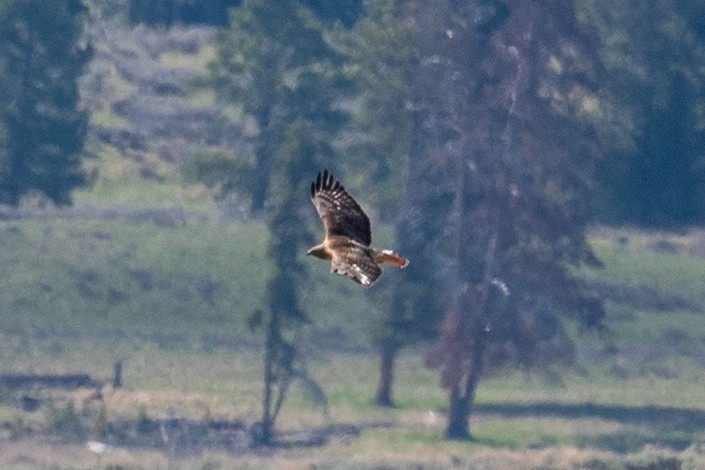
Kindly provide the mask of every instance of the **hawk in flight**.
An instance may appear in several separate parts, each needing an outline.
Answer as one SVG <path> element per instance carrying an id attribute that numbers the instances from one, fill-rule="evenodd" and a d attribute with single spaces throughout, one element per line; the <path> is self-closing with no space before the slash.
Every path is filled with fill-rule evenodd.
<path id="1" fill-rule="evenodd" d="M 391 250 L 378 250 L 370 247 L 371 241 L 371 231 L 369 218 L 353 198 L 348 194 L 343 186 L 328 171 L 318 172 L 317 180 L 311 184 L 311 195 L 312 201 L 324 225 L 325 237 L 323 242 L 311 248 L 307 254 L 323 259 L 331 261 L 331 272 L 349 277 L 368 288 L 378 279 L 382 272 L 380 265 L 386 263 L 401 268 L 406 267 L 410 261 Z"/>

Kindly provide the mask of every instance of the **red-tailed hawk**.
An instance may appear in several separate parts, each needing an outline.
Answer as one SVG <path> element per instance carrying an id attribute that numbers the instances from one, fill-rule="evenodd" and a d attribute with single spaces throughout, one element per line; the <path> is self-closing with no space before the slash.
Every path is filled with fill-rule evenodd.
<path id="1" fill-rule="evenodd" d="M 317 180 L 311 184 L 311 195 L 312 201 L 324 225 L 325 237 L 323 242 L 311 248 L 307 254 L 323 259 L 331 261 L 331 272 L 349 277 L 368 288 L 378 279 L 382 272 L 380 264 L 387 263 L 400 268 L 406 267 L 410 261 L 391 250 L 378 250 L 370 247 L 371 241 L 371 231 L 369 219 L 362 209 L 339 182 L 328 171 L 318 172 Z"/>

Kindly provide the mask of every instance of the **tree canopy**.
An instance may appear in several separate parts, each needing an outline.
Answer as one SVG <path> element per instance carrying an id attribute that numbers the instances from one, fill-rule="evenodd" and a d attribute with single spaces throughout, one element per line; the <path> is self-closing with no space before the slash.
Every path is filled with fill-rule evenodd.
<path id="1" fill-rule="evenodd" d="M 705 79 L 701 71 L 705 64 L 705 45 L 703 41 L 702 8 L 697 2 L 681 2 L 666 0 L 649 2 L 627 1 L 616 4 L 599 0 L 584 0 L 578 2 L 580 16 L 595 27 L 601 40 L 600 56 L 601 70 L 599 81 L 602 91 L 601 97 L 602 129 L 607 156 L 598 167 L 597 217 L 609 223 L 629 223 L 650 227 L 681 227 L 702 223 L 705 219 L 705 174 L 703 170 L 705 139 L 705 111 L 704 107 Z"/>
<path id="2" fill-rule="evenodd" d="M 443 384 L 450 392 L 449 438 L 467 436 L 467 420 L 475 388 L 485 362 L 543 362 L 556 354 L 542 354 L 566 342 L 560 320 L 567 315 L 597 325 L 603 313 L 599 303 L 588 296 L 569 272 L 569 265 L 593 260 L 586 242 L 590 175 L 597 156 L 596 133 L 578 113 L 592 91 L 590 36 L 577 25 L 570 2 L 471 2 L 460 5 L 440 0 L 422 5 L 406 2 L 407 14 L 414 26 L 418 52 L 413 74 L 411 108 L 419 111 L 413 134 L 420 138 L 408 168 L 412 187 L 405 194 L 412 199 L 406 205 L 409 222 L 400 228 L 402 233 L 413 228 L 429 235 L 422 225 L 438 228 L 419 252 L 429 249 L 425 281 L 442 284 L 445 295 L 435 307 L 446 312 L 438 341 L 429 356 L 429 364 L 442 370 Z M 512 292 L 510 301 L 497 304 L 495 290 Z M 400 238 L 412 240 L 419 233 L 407 233 Z M 483 22 L 471 21 L 482 16 Z"/>
<path id="3" fill-rule="evenodd" d="M 78 109 L 79 97 L 76 83 L 90 57 L 91 49 L 81 38 L 85 8 L 79 0 L 58 0 L 47 3 L 36 0 L 10 0 L 0 4 L 0 202 L 17 206 L 24 195 L 34 193 L 41 194 L 57 204 L 66 204 L 71 201 L 70 190 L 86 182 L 79 163 L 87 128 L 87 111 Z"/>
<path id="4" fill-rule="evenodd" d="M 254 155 L 244 166 L 250 179 L 240 181 L 246 186 L 234 189 L 250 194 L 252 212 L 264 211 L 271 234 L 270 255 L 276 269 L 268 284 L 266 318 L 265 386 L 261 435 L 257 439 L 264 444 L 270 444 L 274 422 L 291 380 L 302 375 L 297 349 L 290 333 L 309 320 L 298 304 L 299 291 L 307 275 L 299 258 L 312 241 L 305 225 L 300 222 L 300 207 L 306 202 L 310 180 L 326 160 L 332 167 L 335 150 L 331 144 L 346 118 L 346 114 L 334 105 L 351 87 L 341 70 L 342 60 L 326 39 L 327 27 L 304 2 L 296 0 L 274 3 L 262 0 L 244 0 L 240 7 L 231 11 L 231 27 L 218 36 L 219 50 L 218 60 L 212 64 L 212 78 L 216 91 L 226 100 L 240 104 L 245 112 L 257 124 L 258 132 L 254 139 Z"/>
<path id="5" fill-rule="evenodd" d="M 275 170 L 273 154 L 284 137 L 288 125 L 300 118 L 313 125 L 312 131 L 330 137 L 319 141 L 325 154 L 332 155 L 331 138 L 345 120 L 345 113 L 333 106 L 335 100 L 345 95 L 350 85 L 340 68 L 341 58 L 333 50 L 323 34 L 323 24 L 302 2 L 290 1 L 275 4 L 259 0 L 247 0 L 231 12 L 231 26 L 218 37 L 218 58 L 211 66 L 211 78 L 217 92 L 223 100 L 240 104 L 245 114 L 253 118 L 258 128 L 254 154 L 248 162 L 251 170 L 243 188 L 238 188 L 250 195 L 252 211 L 257 212 L 264 208 L 269 189 L 269 182 Z"/>
<path id="6" fill-rule="evenodd" d="M 260 0 L 247 0 L 231 14 L 231 27 L 219 36 L 219 54 L 210 71 L 213 83 L 222 100 L 239 104 L 258 126 L 253 155 L 233 157 L 242 179 L 232 179 L 231 188 L 249 195 L 253 213 L 264 212 L 285 166 L 279 159 L 283 148 L 315 148 L 316 158 L 286 170 L 289 178 L 281 187 L 291 189 L 307 179 L 295 172 L 315 162 L 339 167 L 350 184 L 379 188 L 378 209 L 382 219 L 394 224 L 398 250 L 412 254 L 412 265 L 381 294 L 387 315 L 379 336 L 383 365 L 377 402 L 391 404 L 391 372 L 396 351 L 409 341 L 437 336 L 428 356 L 429 365 L 440 370 L 442 384 L 450 393 L 448 437 L 467 437 L 475 389 L 487 365 L 518 364 L 524 368 L 557 360 L 569 364 L 574 355 L 567 322 L 599 327 L 605 313 L 602 305 L 573 274 L 575 265 L 598 264 L 585 237 L 593 220 L 660 226 L 686 225 L 703 221 L 702 140 L 705 126 L 702 95 L 703 33 L 698 9 L 669 1 L 624 3 L 617 7 L 600 0 L 478 0 L 382 1 L 368 4 L 357 22 L 330 22 L 319 2 L 285 2 L 276 6 Z M 296 263 L 280 258 L 283 274 Z M 654 36 L 640 28 L 644 21 L 653 26 Z"/>
<path id="7" fill-rule="evenodd" d="M 228 9 L 240 4 L 242 0 L 129 0 L 128 7 L 128 17 L 131 22 L 165 26 L 178 23 L 187 24 L 203 24 L 223 26 L 227 25 L 228 19 Z"/>
<path id="8" fill-rule="evenodd" d="M 177 23 L 188 24 L 203 24 L 219 26 L 227 26 L 229 20 L 228 15 L 228 9 L 239 6 L 243 0 L 128 0 L 128 18 L 135 23 L 143 23 L 151 25 L 172 25 Z M 302 4 L 307 6 L 320 20 L 334 22 L 338 21 L 347 26 L 351 25 L 363 14 L 363 5 L 361 0 L 330 1 L 312 0 L 302 0 Z"/>

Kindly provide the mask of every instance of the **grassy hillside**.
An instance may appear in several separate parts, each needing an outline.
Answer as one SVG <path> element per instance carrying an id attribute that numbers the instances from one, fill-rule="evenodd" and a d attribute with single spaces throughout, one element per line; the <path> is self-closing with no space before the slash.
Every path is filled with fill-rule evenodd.
<path id="1" fill-rule="evenodd" d="M 265 301 L 263 294 L 270 267 L 266 254 L 267 232 L 261 223 L 231 224 L 174 220 L 157 222 L 118 217 L 111 220 L 52 217 L 48 219 L 0 221 L 0 264 L 10 268 L 0 272 L 0 289 L 3 293 L 0 307 L 5 331 L 33 331 L 38 335 L 64 335 L 68 337 L 102 337 L 153 334 L 156 342 L 182 338 L 188 342 L 207 341 L 209 336 L 215 336 L 214 341 L 251 342 L 254 336 L 245 329 L 246 318 Z M 362 292 L 327 276 L 327 266 L 307 258 L 312 265 L 313 279 L 324 287 L 304 299 L 306 308 L 321 328 L 339 325 L 343 341 L 352 348 L 364 347 L 369 324 L 378 313 Z"/>
<path id="2" fill-rule="evenodd" d="M 609 316 L 602 357 L 608 357 L 609 372 L 617 377 L 633 375 L 657 375 L 667 377 L 687 376 L 692 368 L 705 367 L 705 326 L 702 321 L 705 295 L 701 287 L 705 281 L 704 235 L 700 230 L 685 235 L 641 232 L 628 230 L 604 231 L 595 234 L 592 241 L 597 254 L 604 263 L 606 269 L 593 272 L 585 272 L 585 278 L 598 287 L 598 291 L 606 300 Z"/>
<path id="3" fill-rule="evenodd" d="M 237 110 L 217 102 L 211 90 L 199 85 L 206 73 L 206 65 L 214 56 L 213 29 L 204 27 L 161 29 L 152 29 L 142 26 L 128 27 L 116 19 L 106 19 L 97 14 L 88 26 L 87 35 L 96 51 L 87 72 L 79 84 L 83 104 L 90 112 L 85 165 L 91 180 L 91 186 L 74 194 L 76 203 L 125 204 L 141 207 L 162 206 L 176 206 L 212 212 L 215 208 L 207 188 L 185 182 L 181 174 L 181 167 L 195 152 L 215 148 L 235 155 L 248 152 L 247 134 L 252 132 Z"/>

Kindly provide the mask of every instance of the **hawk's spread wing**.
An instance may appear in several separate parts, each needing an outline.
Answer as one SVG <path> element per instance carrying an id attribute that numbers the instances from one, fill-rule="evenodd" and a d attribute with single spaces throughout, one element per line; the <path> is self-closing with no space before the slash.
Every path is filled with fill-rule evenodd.
<path id="1" fill-rule="evenodd" d="M 333 243 L 332 249 L 333 253 L 331 261 L 331 272 L 349 277 L 366 287 L 370 287 L 380 276 L 383 273 L 381 269 L 370 255 L 367 249 L 341 240 Z"/>
<path id="2" fill-rule="evenodd" d="M 341 236 L 346 237 L 365 246 L 369 246 L 371 242 L 371 231 L 368 217 L 354 199 L 348 194 L 343 186 L 325 169 L 323 172 L 319 172 L 316 181 L 312 183 L 311 190 L 312 201 L 324 225 L 327 238 L 331 236 Z"/>

